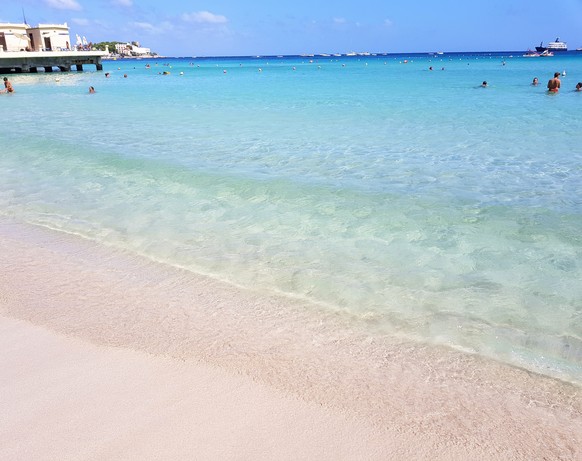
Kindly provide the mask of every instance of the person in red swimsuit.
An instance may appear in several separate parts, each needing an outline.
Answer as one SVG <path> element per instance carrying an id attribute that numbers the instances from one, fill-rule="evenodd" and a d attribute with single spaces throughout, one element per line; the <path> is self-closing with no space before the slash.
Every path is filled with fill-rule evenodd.
<path id="1" fill-rule="evenodd" d="M 558 92 L 561 85 L 561 82 L 559 78 L 561 73 L 557 72 L 555 74 L 554 72 L 554 77 L 548 81 L 547 87 L 549 92 L 557 93 Z"/>
<path id="2" fill-rule="evenodd" d="M 0 93 L 13 93 L 14 91 L 14 90 L 11 83 L 6 76 L 3 78 L 5 89 L 0 91 Z"/>

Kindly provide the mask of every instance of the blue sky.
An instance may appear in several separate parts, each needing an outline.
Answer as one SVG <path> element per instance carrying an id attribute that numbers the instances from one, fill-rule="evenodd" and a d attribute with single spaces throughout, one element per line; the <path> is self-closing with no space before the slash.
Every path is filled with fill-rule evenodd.
<path id="1" fill-rule="evenodd" d="M 201 1 L 165 0 L 14 0 L 2 7 L 0 22 L 22 22 L 22 8 L 29 24 L 48 23 L 68 23 L 72 37 L 78 34 L 93 42 L 106 41 L 136 41 L 164 56 L 218 56 L 364 52 L 494 51 L 523 50 L 559 37 L 568 43 L 570 50 L 582 46 L 582 0 L 533 1 L 509 0 L 468 1 L 464 0 L 416 0 L 393 2 L 386 0 L 296 0 L 292 1 L 270 0 L 223 0 Z"/>

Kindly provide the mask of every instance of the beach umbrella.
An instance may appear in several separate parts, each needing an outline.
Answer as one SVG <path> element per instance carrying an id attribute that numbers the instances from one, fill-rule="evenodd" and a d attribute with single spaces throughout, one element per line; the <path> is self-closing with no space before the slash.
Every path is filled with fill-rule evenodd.
<path id="1" fill-rule="evenodd" d="M 21 40 L 31 41 L 30 40 L 30 39 L 26 34 L 14 33 L 12 34 L 17 37 Z"/>
<path id="2" fill-rule="evenodd" d="M 24 46 L 28 47 L 29 45 L 30 39 L 26 34 L 14 33 L 14 36 L 18 38 L 19 38 L 19 49 L 22 45 L 23 47 L 22 42 L 23 40 L 27 42 L 26 43 Z"/>

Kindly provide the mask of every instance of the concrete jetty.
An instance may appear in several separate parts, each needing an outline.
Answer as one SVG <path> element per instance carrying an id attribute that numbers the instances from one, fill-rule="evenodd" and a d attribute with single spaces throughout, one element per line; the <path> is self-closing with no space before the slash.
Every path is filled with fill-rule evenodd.
<path id="1" fill-rule="evenodd" d="M 103 51 L 28 51 L 21 52 L 0 52 L 0 74 L 13 73 L 35 73 L 43 70 L 46 72 L 53 72 L 54 68 L 58 68 L 61 71 L 66 72 L 70 71 L 73 67 L 78 71 L 83 71 L 83 65 L 95 65 L 98 71 L 103 70 L 102 63 L 102 58 L 108 54 Z"/>

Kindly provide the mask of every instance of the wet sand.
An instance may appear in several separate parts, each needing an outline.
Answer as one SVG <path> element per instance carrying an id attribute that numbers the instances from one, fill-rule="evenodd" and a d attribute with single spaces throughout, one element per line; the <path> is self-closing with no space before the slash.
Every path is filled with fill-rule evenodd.
<path id="1" fill-rule="evenodd" d="M 256 292 L 158 263 L 73 236 L 0 219 L 0 408 L 0 459 L 331 459 L 582 459 L 582 391 L 580 387 L 458 351 L 396 339 L 374 333 L 374 318 L 355 318 L 275 295 Z"/>

